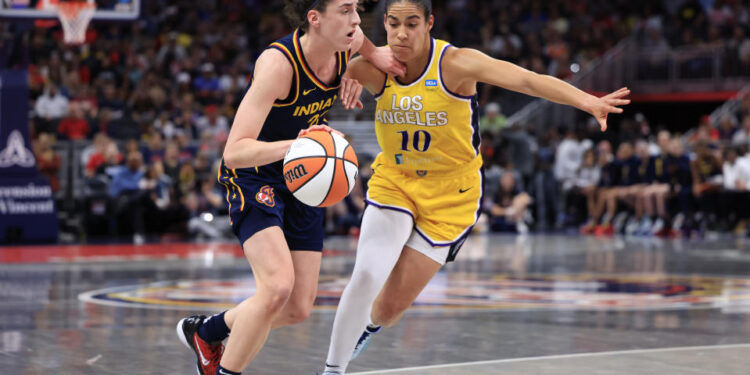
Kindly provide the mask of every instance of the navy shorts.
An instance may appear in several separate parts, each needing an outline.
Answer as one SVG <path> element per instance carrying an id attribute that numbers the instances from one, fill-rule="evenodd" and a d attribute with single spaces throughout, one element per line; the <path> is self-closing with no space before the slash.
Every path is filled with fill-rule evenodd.
<path id="1" fill-rule="evenodd" d="M 257 232 L 270 227 L 277 226 L 282 228 L 289 250 L 322 251 L 323 245 L 325 208 L 309 207 L 296 199 L 289 191 L 283 181 L 274 183 L 238 170 L 233 171 L 227 169 L 222 165 L 219 175 L 219 182 L 225 187 L 225 197 L 228 203 L 232 229 L 242 245 Z"/>

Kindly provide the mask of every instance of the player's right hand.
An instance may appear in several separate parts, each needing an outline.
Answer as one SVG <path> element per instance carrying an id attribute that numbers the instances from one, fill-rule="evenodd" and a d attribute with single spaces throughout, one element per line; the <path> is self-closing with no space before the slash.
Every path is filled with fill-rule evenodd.
<path id="1" fill-rule="evenodd" d="M 325 131 L 330 133 L 332 132 L 339 135 L 343 137 L 343 133 L 340 132 L 326 125 L 314 125 L 306 129 L 302 129 L 298 134 L 298 138 L 302 137 L 314 131 Z"/>

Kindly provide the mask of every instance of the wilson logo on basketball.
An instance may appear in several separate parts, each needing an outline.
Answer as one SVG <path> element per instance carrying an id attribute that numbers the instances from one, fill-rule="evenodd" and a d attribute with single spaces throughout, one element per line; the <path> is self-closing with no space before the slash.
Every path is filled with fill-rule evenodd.
<path id="1" fill-rule="evenodd" d="M 256 195 L 256 199 L 258 202 L 270 207 L 274 207 L 275 205 L 273 188 L 269 186 L 263 186 L 260 190 Z"/>
<path id="2" fill-rule="evenodd" d="M 307 175 L 308 173 L 305 168 L 304 165 L 300 164 L 288 170 L 284 175 L 286 181 L 291 184 L 292 183 L 296 180 L 302 177 Z"/>

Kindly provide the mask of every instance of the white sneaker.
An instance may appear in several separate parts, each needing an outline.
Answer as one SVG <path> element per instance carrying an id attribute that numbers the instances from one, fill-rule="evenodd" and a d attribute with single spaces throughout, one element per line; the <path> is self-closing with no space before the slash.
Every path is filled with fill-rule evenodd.
<path id="1" fill-rule="evenodd" d="M 636 235 L 640 227 L 640 222 L 636 219 L 634 217 L 629 219 L 625 228 L 625 234 L 630 236 L 631 235 Z"/>
<path id="2" fill-rule="evenodd" d="M 653 225 L 650 230 L 650 235 L 654 235 L 659 232 L 664 228 L 665 224 L 664 220 L 662 218 L 658 218 L 654 221 Z"/>
<path id="3" fill-rule="evenodd" d="M 628 213 L 626 212 L 621 212 L 617 214 L 616 214 L 613 220 L 612 221 L 612 226 L 614 229 L 615 234 L 619 234 L 623 233 L 626 221 L 628 217 Z"/>
<path id="4" fill-rule="evenodd" d="M 651 235 L 651 231 L 653 226 L 653 221 L 648 217 L 644 217 L 641 221 L 640 227 L 639 228 L 636 234 L 642 236 Z"/>

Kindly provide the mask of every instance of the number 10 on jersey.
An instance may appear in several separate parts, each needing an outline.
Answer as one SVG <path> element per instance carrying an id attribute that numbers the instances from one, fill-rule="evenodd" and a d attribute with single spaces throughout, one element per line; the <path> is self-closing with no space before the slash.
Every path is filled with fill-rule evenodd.
<path id="1" fill-rule="evenodd" d="M 431 141 L 431 135 L 429 132 L 422 130 L 418 130 L 413 133 L 411 145 L 413 149 L 419 152 L 425 152 L 429 149 Z M 410 135 L 408 131 L 400 131 L 399 134 L 401 134 L 402 138 L 401 150 L 407 152 L 411 151 L 409 147 L 410 145 L 409 143 Z"/>

